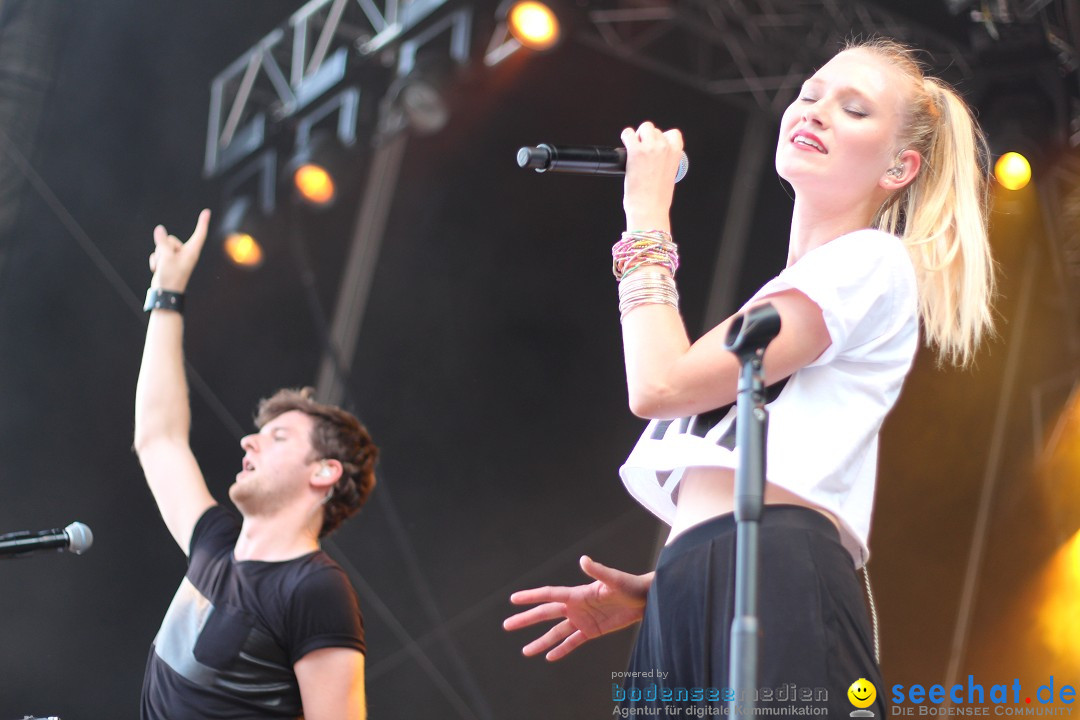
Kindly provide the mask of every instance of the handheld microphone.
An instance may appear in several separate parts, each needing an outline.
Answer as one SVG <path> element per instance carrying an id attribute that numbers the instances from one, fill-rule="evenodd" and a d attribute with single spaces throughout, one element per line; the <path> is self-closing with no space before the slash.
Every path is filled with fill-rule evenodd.
<path id="1" fill-rule="evenodd" d="M 67 550 L 76 554 L 82 554 L 92 545 L 93 537 L 90 527 L 80 522 L 73 522 L 65 528 L 45 530 L 36 532 L 28 531 L 19 531 L 0 535 L 0 556 L 17 556 L 48 549 Z"/>
<path id="2" fill-rule="evenodd" d="M 587 146 L 555 146 L 545 143 L 534 147 L 530 146 L 522 147 L 517 151 L 517 162 L 520 168 L 534 169 L 538 172 L 558 172 L 572 174 L 618 176 L 626 173 L 626 148 Z M 674 182 L 678 182 L 685 177 L 688 169 L 688 156 L 683 152 Z"/>

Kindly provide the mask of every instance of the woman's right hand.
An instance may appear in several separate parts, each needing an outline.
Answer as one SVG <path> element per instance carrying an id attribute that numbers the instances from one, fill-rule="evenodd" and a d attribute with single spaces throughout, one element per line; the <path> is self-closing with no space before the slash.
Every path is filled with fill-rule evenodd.
<path id="1" fill-rule="evenodd" d="M 561 659 L 589 640 L 626 627 L 641 620 L 643 616 L 646 599 L 654 574 L 633 575 L 602 565 L 583 555 L 579 562 L 582 570 L 596 581 L 589 584 L 573 587 L 543 587 L 520 591 L 511 595 L 510 602 L 516 605 L 540 604 L 508 618 L 502 623 L 505 630 L 512 631 L 550 620 L 563 619 L 543 635 L 523 647 L 523 654 L 531 657 L 547 650 L 546 659 L 550 661 Z"/>
<path id="2" fill-rule="evenodd" d="M 680 131 L 676 129 L 662 131 L 650 122 L 644 122 L 637 129 L 625 128 L 620 137 L 627 150 L 627 159 L 623 201 L 628 230 L 670 230 L 669 213 L 674 191 L 674 183 L 683 151 L 683 139 Z"/>

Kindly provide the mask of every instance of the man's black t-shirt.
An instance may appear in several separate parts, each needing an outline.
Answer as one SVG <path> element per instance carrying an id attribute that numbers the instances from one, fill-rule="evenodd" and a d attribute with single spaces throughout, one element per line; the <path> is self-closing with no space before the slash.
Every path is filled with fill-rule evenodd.
<path id="1" fill-rule="evenodd" d="M 235 561 L 233 551 L 240 529 L 240 518 L 218 505 L 205 512 L 193 530 L 187 572 L 167 612 L 152 647 L 146 669 L 141 706 L 142 720 L 296 718 L 303 713 L 298 683 L 292 668 L 295 662 L 314 649 L 343 646 L 365 652 L 363 623 L 356 595 L 343 570 L 321 550 L 285 562 Z"/>

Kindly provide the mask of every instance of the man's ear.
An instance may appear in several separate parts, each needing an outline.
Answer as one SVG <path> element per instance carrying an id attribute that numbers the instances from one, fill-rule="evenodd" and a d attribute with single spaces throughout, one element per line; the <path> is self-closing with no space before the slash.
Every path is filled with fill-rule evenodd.
<path id="1" fill-rule="evenodd" d="M 333 459 L 324 459 L 319 461 L 312 478 L 312 483 L 317 487 L 324 488 L 328 488 L 336 484 L 343 474 L 343 467 L 340 461 Z"/>

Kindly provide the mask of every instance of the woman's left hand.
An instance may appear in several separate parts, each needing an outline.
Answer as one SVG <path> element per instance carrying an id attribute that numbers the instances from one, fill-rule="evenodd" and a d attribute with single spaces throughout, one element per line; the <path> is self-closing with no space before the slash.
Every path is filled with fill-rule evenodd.
<path id="1" fill-rule="evenodd" d="M 623 204 L 629 230 L 670 230 L 669 212 L 673 197 L 674 183 L 683 151 L 683 139 L 680 131 L 676 129 L 662 131 L 650 122 L 645 122 L 636 130 L 629 128 L 624 129 L 620 137 L 627 150 L 627 164 L 624 185 L 624 197 Z"/>

